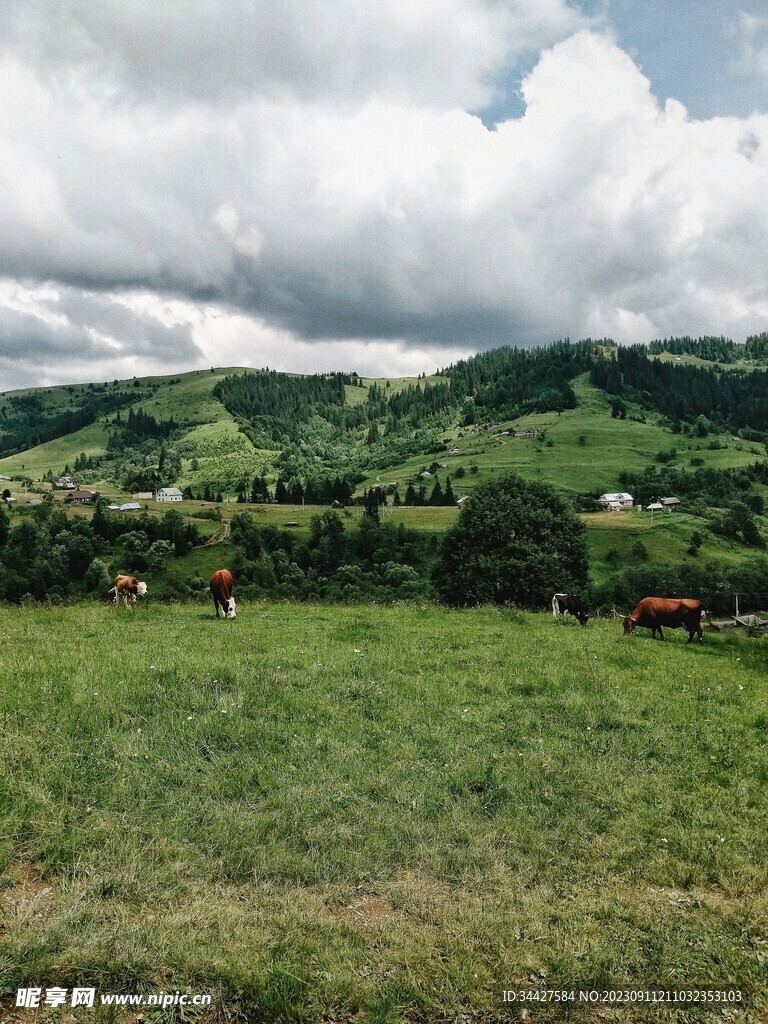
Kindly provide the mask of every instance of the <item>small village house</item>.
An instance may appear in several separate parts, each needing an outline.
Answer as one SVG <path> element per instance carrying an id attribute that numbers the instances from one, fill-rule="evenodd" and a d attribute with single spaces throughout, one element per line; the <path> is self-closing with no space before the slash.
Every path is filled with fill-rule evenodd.
<path id="1" fill-rule="evenodd" d="M 608 492 L 600 496 L 599 503 L 610 509 L 614 509 L 632 508 L 634 504 L 634 499 L 632 495 L 626 492 Z"/>
<path id="2" fill-rule="evenodd" d="M 76 490 L 69 491 L 64 499 L 64 503 L 81 505 L 88 504 L 92 504 L 98 493 L 87 490 Z"/>
<path id="3" fill-rule="evenodd" d="M 165 503 L 170 502 L 180 502 L 184 498 L 180 489 L 173 487 L 165 487 L 157 490 L 154 496 L 156 501 Z"/>

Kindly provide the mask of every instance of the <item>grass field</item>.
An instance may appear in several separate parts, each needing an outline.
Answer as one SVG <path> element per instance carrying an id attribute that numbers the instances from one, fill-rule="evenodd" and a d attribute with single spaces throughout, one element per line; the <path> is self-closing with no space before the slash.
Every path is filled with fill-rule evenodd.
<path id="1" fill-rule="evenodd" d="M 137 391 L 136 410 L 140 408 L 159 419 L 174 419 L 178 424 L 197 425 L 221 426 L 213 434 L 234 433 L 232 418 L 211 392 L 218 381 L 231 374 L 242 371 L 238 368 L 225 368 L 212 371 L 194 371 L 183 374 L 163 377 L 139 378 L 142 394 L 148 384 L 157 390 L 142 399 Z M 75 459 L 83 452 L 90 457 L 105 453 L 109 430 L 101 417 L 98 421 L 70 434 L 45 443 L 16 455 L 0 459 L 3 474 L 12 475 L 24 474 L 33 479 L 40 479 L 49 471 L 59 476 L 66 464 L 73 465 Z M 30 392 L 44 392 L 52 404 L 61 404 L 68 398 L 66 387 L 46 389 L 30 389 Z M 9 399 L 0 395 L 0 408 Z M 13 394 L 21 395 L 28 392 L 19 391 Z M 201 440 L 197 435 L 193 435 L 195 441 Z M 129 386 L 134 382 L 125 382 Z"/>
<path id="2" fill-rule="evenodd" d="M 629 511 L 588 513 L 581 516 L 586 528 L 585 536 L 590 554 L 590 575 L 593 582 L 602 582 L 617 571 L 637 563 L 631 549 L 639 541 L 644 544 L 650 563 L 673 566 L 706 558 L 730 567 L 740 565 L 750 554 L 745 545 L 709 532 L 700 518 L 679 511 L 651 514 L 628 509 Z M 694 532 L 707 534 L 700 556 L 692 556 L 689 550 Z M 617 554 L 615 562 L 608 559 L 611 551 Z M 760 517 L 761 526 L 766 522 Z"/>
<path id="3" fill-rule="evenodd" d="M 406 484 L 434 461 L 440 465 L 437 473 L 442 485 L 449 474 L 456 496 L 469 493 L 480 483 L 511 470 L 525 477 L 552 484 L 567 494 L 621 490 L 619 475 L 623 470 L 640 471 L 656 462 L 656 453 L 674 448 L 678 451 L 673 465 L 691 470 L 690 458 L 701 458 L 705 466 L 718 469 L 748 465 L 765 454 L 764 447 L 734 439 L 720 439 L 721 449 L 708 449 L 706 440 L 677 435 L 655 423 L 653 416 L 646 422 L 611 417 L 609 397 L 588 383 L 586 375 L 572 381 L 579 405 L 566 411 L 527 415 L 511 423 L 500 423 L 487 430 L 472 427 L 447 431 L 459 454 L 417 455 L 398 466 L 372 473 L 361 487 L 374 483 L 400 481 L 402 498 Z M 544 433 L 544 440 L 501 435 L 503 430 L 512 427 L 519 433 L 531 426 Z M 455 472 L 460 465 L 467 475 L 457 479 Z M 428 492 L 434 482 L 427 479 Z M 474 464 L 477 472 L 468 472 Z"/>
<path id="4" fill-rule="evenodd" d="M 689 647 L 678 633 L 662 644 L 641 633 L 626 639 L 615 621 L 554 624 L 549 616 L 485 609 L 453 613 L 430 605 L 395 608 L 242 604 L 236 622 L 216 621 L 208 604 L 164 606 L 149 599 L 133 611 L 98 605 L 57 608 L 0 608 L 0 773 L 0 985 L 6 1003 L 20 985 L 91 985 L 101 992 L 189 989 L 215 998 L 208 1020 L 379 1022 L 492 1021 L 502 1019 L 501 991 L 521 987 L 740 987 L 748 1004 L 726 1015 L 706 1005 L 687 1010 L 571 1008 L 570 1021 L 765 1021 L 768 902 L 766 640 L 720 633 Z M 563 1021 L 561 1006 L 512 1011 L 507 1020 Z M 76 1020 L 117 1020 L 95 1009 Z"/>

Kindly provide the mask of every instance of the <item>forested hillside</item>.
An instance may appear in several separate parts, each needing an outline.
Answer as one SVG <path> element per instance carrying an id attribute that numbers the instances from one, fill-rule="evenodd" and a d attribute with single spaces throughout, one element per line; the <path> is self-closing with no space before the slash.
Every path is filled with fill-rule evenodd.
<path id="1" fill-rule="evenodd" d="M 639 346 L 614 349 L 609 357 L 599 356 L 592 361 L 591 381 L 601 389 L 622 399 L 636 402 L 646 409 L 659 412 L 669 419 L 672 426 L 679 430 L 684 425 L 693 425 L 704 437 L 711 427 L 743 432 L 748 439 L 763 440 L 768 428 L 768 370 L 733 370 L 726 372 L 718 369 L 683 365 L 648 358 L 646 348 Z"/>
<path id="2" fill-rule="evenodd" d="M 681 356 L 684 355 L 693 356 L 706 361 L 727 364 L 750 361 L 768 366 L 768 332 L 746 338 L 745 344 L 741 345 L 723 337 L 705 337 L 694 339 L 689 336 L 652 341 L 647 348 L 651 355 L 657 355 L 666 352 Z"/>
<path id="3" fill-rule="evenodd" d="M 136 396 L 118 386 L 116 381 L 116 386 L 100 385 L 67 389 L 67 401 L 50 401 L 51 392 L 38 392 L 9 395 L 6 402 L 0 405 L 0 458 L 37 446 L 50 440 L 71 434 L 92 423 L 101 415 L 123 407 L 136 400 Z M 57 395 L 59 399 L 65 396 Z"/>
<path id="4" fill-rule="evenodd" d="M 6 465 L 13 474 L 23 467 L 32 479 L 47 451 L 64 453 L 59 463 L 52 456 L 46 467 L 48 479 L 76 468 L 84 483 L 110 482 L 126 491 L 172 485 L 186 486 L 190 495 L 235 492 L 247 497 L 256 478 L 265 479 L 273 496 L 279 480 L 287 491 L 314 491 L 324 500 L 328 490 L 321 481 L 338 475 L 354 487 L 379 470 L 395 468 L 418 456 L 440 455 L 458 438 L 457 431 L 489 423 L 513 424 L 523 417 L 576 410 L 579 404 L 573 383 L 586 375 L 606 398 L 615 419 L 649 420 L 680 435 L 705 438 L 728 430 L 747 441 L 763 442 L 768 435 L 768 372 L 758 365 L 768 363 L 768 335 L 757 335 L 741 346 L 723 338 L 672 338 L 642 346 L 621 347 L 608 340 L 563 341 L 535 349 L 504 347 L 462 360 L 429 377 L 402 381 L 364 380 L 354 373 L 291 375 L 265 370 L 199 372 L 175 378 L 39 389 L 0 396 L 0 460 L 35 450 L 27 459 L 15 458 Z M 203 470 L 214 433 L 219 440 L 215 459 Z M 226 447 L 216 424 L 232 423 Z M 204 416 L 191 398 L 206 394 Z M 243 458 L 222 460 L 237 448 Z M 266 500 L 261 482 L 256 490 Z"/>
<path id="5" fill-rule="evenodd" d="M 435 597 L 433 573 L 443 533 L 455 520 L 457 501 L 507 471 L 553 487 L 584 516 L 590 550 L 590 598 L 599 607 L 630 601 L 640 573 L 651 590 L 700 592 L 715 610 L 727 607 L 735 591 L 768 608 L 764 551 L 767 541 L 768 335 L 758 335 L 739 346 L 725 338 L 676 338 L 625 348 L 606 340 L 563 341 L 537 349 L 504 347 L 464 359 L 430 376 L 370 380 L 351 372 L 293 376 L 266 369 L 212 369 L 170 377 L 42 389 L 0 395 L 1 474 L 6 477 L 0 529 L 0 598 L 13 601 L 100 595 L 112 573 L 125 569 L 149 575 L 154 591 L 179 598 L 203 593 L 206 573 L 223 557 L 236 569 L 242 593 L 300 598 L 393 600 L 398 596 Z M 654 523 L 637 514 L 606 518 L 596 501 L 602 492 L 627 490 L 643 508 L 669 494 L 679 498 L 681 510 Z M 51 490 L 63 473 L 100 496 L 86 508 L 64 512 L 64 493 Z M 171 513 L 145 496 L 168 485 L 181 489 L 183 500 Z M 109 510 L 141 493 L 141 513 Z"/>

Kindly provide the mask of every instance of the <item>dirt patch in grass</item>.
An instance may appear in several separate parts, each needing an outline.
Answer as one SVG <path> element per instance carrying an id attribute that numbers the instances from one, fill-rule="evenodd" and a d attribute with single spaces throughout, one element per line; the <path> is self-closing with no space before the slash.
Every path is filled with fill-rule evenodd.
<path id="1" fill-rule="evenodd" d="M 348 905 L 335 911 L 335 916 L 341 918 L 348 923 L 365 930 L 377 927 L 400 916 L 386 897 L 373 894 L 360 894 Z"/>
<path id="2" fill-rule="evenodd" d="M 20 1008 L 13 1006 L 10 1000 L 6 1001 L 0 1001 L 0 1024 L 31 1024 L 39 1019 L 40 1010 Z"/>
<path id="3" fill-rule="evenodd" d="M 0 936 L 19 924 L 33 920 L 41 920 L 46 917 L 57 894 L 57 885 L 55 880 L 43 878 L 39 869 L 19 861 L 10 863 L 0 878 Z M 0 1024 L 29 1024 L 40 1019 L 40 1010 L 14 1006 L 12 998 L 0 1001 Z"/>
<path id="4" fill-rule="evenodd" d="M 752 902 L 751 898 L 727 892 L 722 889 L 703 889 L 699 887 L 694 887 L 690 889 L 655 887 L 651 887 L 651 893 L 657 895 L 660 900 L 665 900 L 674 907 L 680 909 L 695 909 L 702 908 L 719 913 L 723 916 L 727 917 L 744 911 L 746 905 Z"/>
<path id="5" fill-rule="evenodd" d="M 0 879 L 0 905 L 4 913 L 0 916 L 16 922 L 34 917 L 44 918 L 57 894 L 57 886 L 54 880 L 43 878 L 39 869 L 17 861 L 10 864 Z M 0 933 L 6 927 L 0 919 Z"/>

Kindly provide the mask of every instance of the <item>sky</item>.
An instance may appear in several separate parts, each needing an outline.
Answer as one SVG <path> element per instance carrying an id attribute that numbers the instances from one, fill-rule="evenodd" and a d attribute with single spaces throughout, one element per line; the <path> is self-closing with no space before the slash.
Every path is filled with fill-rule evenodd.
<path id="1" fill-rule="evenodd" d="M 367 376 L 417 375 L 500 344 L 537 345 L 563 338 L 608 337 L 624 344 L 677 335 L 724 335 L 738 341 L 768 329 L 768 13 L 763 0 L 311 0 L 67 0 L 4 0 L 0 8 L 0 390 L 171 373 L 211 366 L 253 366 L 296 372 L 354 371 Z"/>

